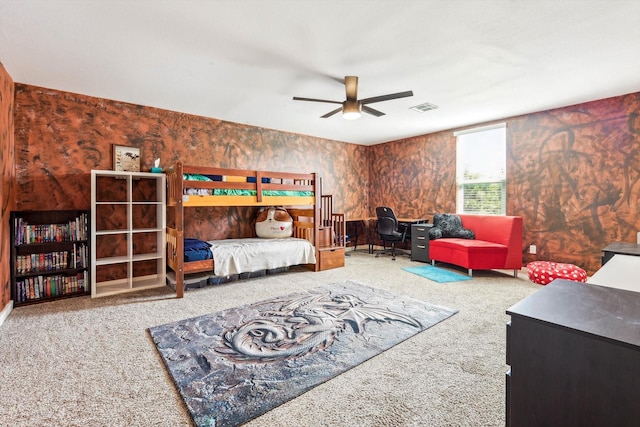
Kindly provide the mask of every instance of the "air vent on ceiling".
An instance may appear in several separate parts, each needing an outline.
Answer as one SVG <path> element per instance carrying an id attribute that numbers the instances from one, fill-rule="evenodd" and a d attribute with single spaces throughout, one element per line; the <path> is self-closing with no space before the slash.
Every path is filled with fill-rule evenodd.
<path id="1" fill-rule="evenodd" d="M 436 109 L 438 108 L 438 106 L 427 102 L 422 104 L 420 104 L 409 108 L 420 113 Z"/>

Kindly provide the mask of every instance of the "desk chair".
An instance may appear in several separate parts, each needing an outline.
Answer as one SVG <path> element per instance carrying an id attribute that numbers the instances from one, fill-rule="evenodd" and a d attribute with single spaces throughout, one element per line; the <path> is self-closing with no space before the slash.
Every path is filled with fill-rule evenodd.
<path id="1" fill-rule="evenodd" d="M 395 262 L 396 256 L 396 243 L 404 243 L 406 240 L 408 227 L 404 226 L 400 226 L 393 210 L 388 207 L 376 207 L 377 223 L 377 231 L 381 240 L 383 241 L 383 249 L 382 253 L 386 253 L 386 243 L 389 242 L 391 244 L 392 258 Z M 380 253 L 375 255 L 378 257 Z"/>

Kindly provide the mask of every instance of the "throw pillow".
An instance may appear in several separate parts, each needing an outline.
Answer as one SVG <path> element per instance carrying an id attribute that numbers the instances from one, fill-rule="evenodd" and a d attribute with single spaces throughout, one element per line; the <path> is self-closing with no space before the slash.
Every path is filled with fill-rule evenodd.
<path id="1" fill-rule="evenodd" d="M 448 214 L 435 214 L 434 217 L 433 226 L 429 232 L 429 239 L 432 240 L 449 237 L 454 238 L 475 239 L 475 235 L 473 231 L 465 228 L 463 226 L 461 218 L 455 214 Z"/>

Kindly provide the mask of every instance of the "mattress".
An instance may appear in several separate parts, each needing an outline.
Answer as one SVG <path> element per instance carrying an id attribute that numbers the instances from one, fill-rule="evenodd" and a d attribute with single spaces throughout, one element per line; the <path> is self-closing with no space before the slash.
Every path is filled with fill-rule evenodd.
<path id="1" fill-rule="evenodd" d="M 209 241 L 214 260 L 214 275 L 219 276 L 228 276 L 248 272 L 273 269 L 303 264 L 316 264 L 315 247 L 308 240 L 290 237 L 286 238 L 268 239 L 258 238 L 231 239 Z"/>

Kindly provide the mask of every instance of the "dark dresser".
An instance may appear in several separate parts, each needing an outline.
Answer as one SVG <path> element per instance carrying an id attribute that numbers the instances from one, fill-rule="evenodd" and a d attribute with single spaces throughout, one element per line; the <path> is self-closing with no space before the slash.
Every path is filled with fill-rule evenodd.
<path id="1" fill-rule="evenodd" d="M 428 233 L 433 224 L 421 223 L 411 224 L 411 259 L 414 261 L 430 262 L 429 253 L 429 238 Z"/>
<path id="2" fill-rule="evenodd" d="M 615 242 L 602 249 L 603 254 L 602 257 L 602 265 L 604 266 L 614 255 L 618 254 L 634 256 L 640 256 L 640 244 L 629 243 L 625 242 Z"/>
<path id="3" fill-rule="evenodd" d="M 588 426 L 640 426 L 640 293 L 608 287 L 558 279 L 506 310 L 511 317 L 506 333 L 506 361 L 510 368 L 506 376 L 506 425 L 513 427 L 532 426 L 557 427 Z"/>

